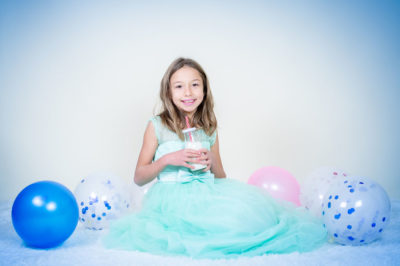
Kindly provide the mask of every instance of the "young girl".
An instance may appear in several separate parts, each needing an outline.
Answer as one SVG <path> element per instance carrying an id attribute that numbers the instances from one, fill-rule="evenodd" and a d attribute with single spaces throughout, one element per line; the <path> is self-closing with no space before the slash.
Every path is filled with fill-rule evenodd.
<path id="1" fill-rule="evenodd" d="M 165 255 L 185 255 L 197 258 L 227 258 L 240 256 L 252 256 L 273 253 L 283 253 L 309 251 L 321 245 L 326 239 L 326 231 L 320 222 L 307 214 L 293 207 L 279 204 L 259 188 L 226 177 L 220 157 L 217 130 L 217 121 L 213 111 L 213 100 L 207 76 L 201 66 L 193 60 L 179 57 L 170 66 L 162 79 L 160 94 L 163 106 L 162 112 L 150 120 L 145 131 L 142 149 L 137 163 L 134 180 L 136 184 L 143 185 L 157 178 L 157 182 L 150 188 L 144 198 L 141 211 L 121 219 L 114 223 L 105 239 L 105 245 L 110 248 L 135 250 Z M 187 127 L 187 123 L 200 130 L 203 149 L 185 149 L 182 131 Z M 205 169 L 194 171 L 193 163 L 206 165 Z"/>

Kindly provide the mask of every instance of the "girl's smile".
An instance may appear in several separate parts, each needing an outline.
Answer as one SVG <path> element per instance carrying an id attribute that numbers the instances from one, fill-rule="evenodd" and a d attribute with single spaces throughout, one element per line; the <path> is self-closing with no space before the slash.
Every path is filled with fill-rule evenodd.
<path id="1" fill-rule="evenodd" d="M 182 100 L 183 104 L 187 106 L 189 106 L 195 103 L 196 99 L 189 99 L 187 100 Z"/>

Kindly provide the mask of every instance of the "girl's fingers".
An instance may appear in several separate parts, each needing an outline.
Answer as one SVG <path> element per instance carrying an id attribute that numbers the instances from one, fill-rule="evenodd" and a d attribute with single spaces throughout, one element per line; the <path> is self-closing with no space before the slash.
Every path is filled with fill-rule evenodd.
<path id="1" fill-rule="evenodd" d="M 197 159 L 201 162 L 199 163 L 206 164 L 211 164 L 211 161 L 209 157 L 205 156 L 201 156 L 201 157 Z"/>
<path id="2" fill-rule="evenodd" d="M 199 150 L 189 149 L 185 149 L 185 152 L 191 154 L 201 154 L 201 151 Z"/>
<path id="3" fill-rule="evenodd" d="M 210 170 L 211 166 L 211 162 L 209 156 L 209 152 L 207 149 L 203 148 L 198 150 L 190 149 L 184 149 L 183 152 L 184 157 L 181 165 L 191 169 L 193 169 L 196 167 L 189 163 L 199 164 L 203 164 L 207 166 L 203 171 L 207 172 L 206 171 Z"/>
<path id="4" fill-rule="evenodd" d="M 202 148 L 198 150 L 199 152 L 204 153 L 208 153 L 209 152 L 206 148 Z"/>
<path id="5" fill-rule="evenodd" d="M 201 155 L 201 157 L 200 155 L 198 159 L 202 161 L 205 161 L 209 159 L 207 155 Z"/>
<path id="6" fill-rule="evenodd" d="M 196 163 L 203 163 L 203 161 L 196 158 L 194 158 L 188 157 L 185 161 L 185 162 Z"/>
<path id="7" fill-rule="evenodd" d="M 184 154 L 188 157 L 192 157 L 193 158 L 201 156 L 202 155 L 198 152 L 196 151 L 190 152 L 192 151 L 188 151 Z"/>
<path id="8" fill-rule="evenodd" d="M 203 164 L 207 166 L 204 170 L 203 168 L 203 171 L 206 172 L 211 169 L 211 161 L 209 160 L 205 160 L 200 163 Z"/>

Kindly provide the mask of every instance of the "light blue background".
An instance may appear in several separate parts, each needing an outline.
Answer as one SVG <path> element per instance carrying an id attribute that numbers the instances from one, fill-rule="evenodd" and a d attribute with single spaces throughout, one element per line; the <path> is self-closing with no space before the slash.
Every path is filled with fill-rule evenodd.
<path id="1" fill-rule="evenodd" d="M 13 199 L 22 188 L 35 181 L 49 179 L 63 183 L 73 190 L 80 178 L 96 171 L 113 171 L 131 183 L 145 128 L 158 98 L 159 83 L 168 65 L 178 56 L 192 57 L 204 67 L 209 76 L 216 104 L 222 159 L 228 176 L 245 181 L 258 168 L 271 164 L 289 170 L 301 183 L 312 170 L 322 166 L 337 167 L 355 175 L 367 176 L 376 180 L 386 189 L 391 197 L 400 198 L 399 164 L 400 36 L 400 4 L 395 1 L 236 1 L 147 1 L 142 3 L 133 1 L 1 1 L 0 6 L 0 200 Z"/>

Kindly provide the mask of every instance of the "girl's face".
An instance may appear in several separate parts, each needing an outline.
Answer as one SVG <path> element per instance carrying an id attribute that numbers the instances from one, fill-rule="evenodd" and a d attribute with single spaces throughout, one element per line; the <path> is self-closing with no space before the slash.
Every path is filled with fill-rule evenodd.
<path id="1" fill-rule="evenodd" d="M 176 107 L 191 118 L 203 100 L 204 96 L 203 87 L 203 82 L 200 73 L 196 69 L 186 66 L 184 66 L 178 70 L 171 76 L 170 82 L 171 98 Z"/>

